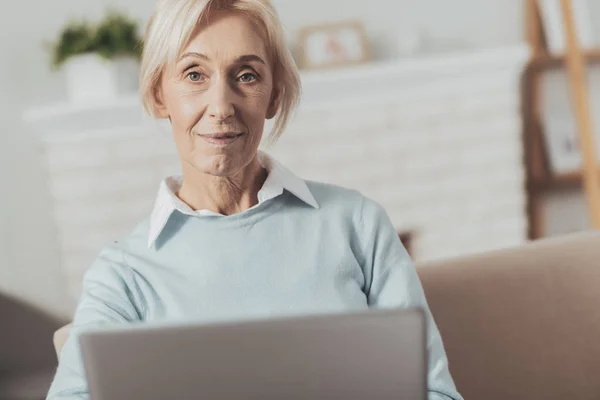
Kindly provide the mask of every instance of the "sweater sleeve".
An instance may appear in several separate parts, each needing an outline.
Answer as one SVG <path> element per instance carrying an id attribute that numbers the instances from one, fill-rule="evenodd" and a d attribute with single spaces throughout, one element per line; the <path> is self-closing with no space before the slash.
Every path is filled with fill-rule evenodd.
<path id="1" fill-rule="evenodd" d="M 448 361 L 439 331 L 428 306 L 422 286 L 414 265 L 401 241 L 389 217 L 380 205 L 369 199 L 364 199 L 359 218 L 359 233 L 363 238 L 365 290 L 370 308 L 391 308 L 395 307 L 410 308 L 420 308 L 425 311 L 427 324 L 427 346 L 429 361 L 428 380 L 429 400 L 462 400 L 462 396 L 457 391 L 449 370 Z"/>
<path id="2" fill-rule="evenodd" d="M 89 399 L 88 389 L 80 350 L 78 337 L 84 330 L 106 324 L 118 324 L 140 320 L 140 315 L 135 306 L 132 273 L 130 269 L 123 264 L 114 260 L 118 258 L 113 251 L 105 249 L 95 261 L 84 277 L 81 296 L 78 304 L 68 338 L 61 351 L 59 364 L 46 400 Z"/>

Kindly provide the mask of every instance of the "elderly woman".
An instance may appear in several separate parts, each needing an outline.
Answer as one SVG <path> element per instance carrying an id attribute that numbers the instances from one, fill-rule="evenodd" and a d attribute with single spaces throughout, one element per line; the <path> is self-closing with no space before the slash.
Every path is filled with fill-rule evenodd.
<path id="1" fill-rule="evenodd" d="M 75 314 L 72 333 L 62 349 L 59 366 L 49 393 L 49 399 L 87 398 L 87 386 L 76 339 L 77 331 L 100 324 L 174 320 L 207 321 L 225 318 L 263 318 L 297 314 L 354 311 L 380 307 L 424 307 L 428 316 L 429 399 L 461 399 L 453 384 L 440 334 L 430 313 L 416 271 L 383 208 L 354 190 L 302 180 L 259 149 L 266 119 L 276 118 L 271 139 L 279 137 L 299 99 L 300 81 L 295 64 L 285 44 L 281 25 L 268 0 L 159 0 L 146 32 L 141 79 L 142 104 L 153 117 L 169 119 L 181 162 L 182 177 L 167 177 L 161 184 L 152 214 L 122 240 L 105 248 L 85 275 L 82 295 Z"/>

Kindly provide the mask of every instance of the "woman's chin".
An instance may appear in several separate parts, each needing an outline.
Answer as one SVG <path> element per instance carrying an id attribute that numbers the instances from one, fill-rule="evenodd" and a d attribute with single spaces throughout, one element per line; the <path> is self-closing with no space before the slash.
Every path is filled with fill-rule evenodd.
<path id="1" fill-rule="evenodd" d="M 235 156 L 224 152 L 220 154 L 212 154 L 203 156 L 199 159 L 195 160 L 194 164 L 197 170 L 212 176 L 223 177 L 232 176 L 239 172 L 240 167 L 241 168 L 239 155 Z"/>

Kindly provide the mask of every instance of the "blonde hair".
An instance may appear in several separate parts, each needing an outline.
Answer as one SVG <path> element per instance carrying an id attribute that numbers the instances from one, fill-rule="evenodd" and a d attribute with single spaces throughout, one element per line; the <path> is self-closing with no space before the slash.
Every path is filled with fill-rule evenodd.
<path id="1" fill-rule="evenodd" d="M 279 88 L 279 108 L 269 140 L 274 141 L 281 136 L 293 112 L 299 103 L 301 91 L 300 77 L 293 57 L 285 44 L 283 28 L 276 12 L 268 0 L 159 0 L 148 23 L 145 35 L 140 78 L 140 89 L 143 106 L 148 113 L 157 119 L 156 91 L 166 66 L 177 59 L 185 49 L 200 21 L 210 17 L 213 11 L 226 11 L 239 12 L 249 17 L 263 29 L 265 35 L 266 47 L 272 61 L 274 87 Z"/>

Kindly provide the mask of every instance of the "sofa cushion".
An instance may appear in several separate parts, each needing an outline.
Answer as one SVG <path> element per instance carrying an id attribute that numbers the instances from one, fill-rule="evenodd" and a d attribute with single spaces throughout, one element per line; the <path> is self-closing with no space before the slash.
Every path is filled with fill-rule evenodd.
<path id="1" fill-rule="evenodd" d="M 586 233 L 532 242 L 523 247 L 441 261 L 420 264 L 418 269 L 432 312 L 441 332 L 450 362 L 450 368 L 458 388 L 466 399 L 504 400 L 535 399 L 600 399 L 600 248 L 600 233 Z"/>
<path id="2" fill-rule="evenodd" d="M 42 370 L 44 371 L 35 372 L 21 373 L 3 374 L 0 378 L 0 400 L 41 400 L 45 399 L 54 375 L 54 369 Z"/>
<path id="3" fill-rule="evenodd" d="M 54 368 L 56 364 L 56 357 L 52 341 L 53 334 L 61 325 L 61 321 L 16 298 L 0 294 L 0 314 L 2 318 L 2 334 L 0 344 L 0 374 L 18 371 L 34 371 L 47 368 Z"/>

